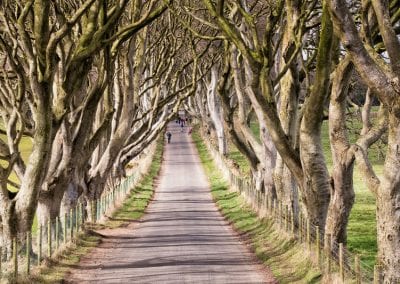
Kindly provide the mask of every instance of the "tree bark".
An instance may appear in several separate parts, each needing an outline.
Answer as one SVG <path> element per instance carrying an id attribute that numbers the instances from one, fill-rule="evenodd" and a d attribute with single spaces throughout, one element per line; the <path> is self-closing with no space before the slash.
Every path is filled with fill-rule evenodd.
<path id="1" fill-rule="evenodd" d="M 304 110 L 300 128 L 300 155 L 302 163 L 304 175 L 304 191 L 301 195 L 306 206 L 308 217 L 312 224 L 324 227 L 326 219 L 330 196 L 329 179 L 329 175 L 325 160 L 321 143 L 321 127 L 323 119 L 324 104 L 329 92 L 329 77 L 331 70 L 333 35 L 333 28 L 329 13 L 324 1 L 323 8 L 320 38 L 318 48 L 317 61 L 315 79 L 311 92 L 304 102 Z"/>
<path id="2" fill-rule="evenodd" d="M 223 120 L 222 109 L 221 104 L 217 95 L 217 82 L 218 72 L 215 66 L 211 70 L 211 79 L 208 86 L 207 95 L 207 101 L 211 119 L 213 123 L 215 129 L 218 142 L 218 147 L 220 155 L 226 156 L 227 152 L 227 143 L 225 134 L 223 126 Z"/>
<path id="3" fill-rule="evenodd" d="M 384 168 L 384 174 L 378 189 L 377 198 L 377 226 L 378 248 L 378 258 L 380 263 L 384 268 L 384 279 L 385 283 L 400 283 L 400 176 L 399 172 L 400 166 L 400 119 L 396 113 L 389 112 L 389 123 L 388 146 Z"/>
<path id="4" fill-rule="evenodd" d="M 329 109 L 329 132 L 333 164 L 333 168 L 331 180 L 331 199 L 329 205 L 325 230 L 325 234 L 329 234 L 336 243 L 347 243 L 347 226 L 350 213 L 354 203 L 355 195 L 353 185 L 353 171 L 355 158 L 354 147 L 351 147 L 349 142 L 345 118 L 346 116 L 346 103 L 347 91 L 353 68 L 347 57 L 340 63 L 336 69 L 331 93 L 331 97 Z"/>
<path id="5" fill-rule="evenodd" d="M 296 138 L 298 134 L 297 124 L 298 114 L 298 99 L 300 92 L 300 85 L 298 73 L 298 69 L 299 57 L 291 63 L 288 62 L 295 52 L 296 40 L 293 36 L 293 32 L 299 24 L 300 10 L 298 1 L 286 1 L 286 12 L 287 14 L 284 33 L 282 40 L 282 46 L 278 53 L 280 60 L 279 65 L 280 71 L 289 65 L 289 67 L 279 83 L 280 87 L 278 106 L 278 112 L 282 127 L 289 139 L 293 148 L 296 148 Z M 274 174 L 274 178 L 278 200 L 282 201 L 285 206 L 289 206 L 292 212 L 297 216 L 299 209 L 298 190 L 292 174 L 285 164 L 281 156 L 277 155 L 276 164 Z"/>
<path id="6" fill-rule="evenodd" d="M 384 177 L 379 181 L 370 166 L 366 164 L 365 169 L 367 184 L 372 191 L 376 191 L 377 211 L 378 259 L 384 270 L 383 279 L 384 283 L 396 283 L 400 282 L 400 197 L 400 177 L 398 169 L 400 168 L 400 99 L 399 60 L 398 56 L 399 44 L 397 36 L 393 34 L 393 27 L 389 20 L 389 14 L 388 5 L 384 5 L 382 0 L 373 3 L 379 26 L 379 30 L 390 58 L 390 62 L 383 61 L 378 54 L 362 41 L 352 16 L 345 0 L 328 0 L 329 6 L 335 27 L 335 31 L 349 54 L 359 74 L 367 85 L 388 111 L 388 144 L 384 166 Z"/>

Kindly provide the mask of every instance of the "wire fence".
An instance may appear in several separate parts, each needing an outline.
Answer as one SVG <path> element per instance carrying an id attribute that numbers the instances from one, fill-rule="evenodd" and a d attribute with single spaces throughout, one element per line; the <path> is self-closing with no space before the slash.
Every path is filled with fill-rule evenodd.
<path id="1" fill-rule="evenodd" d="M 18 239 L 14 238 L 10 249 L 0 247 L 0 280 L 7 279 L 14 283 L 21 276 L 29 276 L 33 268 L 41 265 L 45 260 L 50 259 L 58 254 L 76 240 L 85 228 L 88 223 L 89 218 L 87 211 L 83 202 L 78 202 L 77 205 L 64 214 L 56 217 L 55 219 L 49 220 L 45 226 L 39 225 L 36 232 L 28 232 L 25 237 Z M 91 208 L 91 223 L 99 223 L 101 220 L 115 209 L 117 205 L 122 203 L 129 193 L 138 177 L 135 173 L 131 175 L 101 194 L 99 198 L 92 200 L 89 208 Z"/>
<path id="2" fill-rule="evenodd" d="M 19 239 L 12 239 L 12 245 L 8 248 L 0 246 L 0 283 L 5 282 L 2 280 L 7 280 L 12 283 L 18 282 L 19 278 L 26 279 L 31 274 L 32 270 L 40 266 L 46 261 L 56 257 L 77 240 L 80 235 L 88 228 L 94 224 L 99 224 L 114 212 L 124 201 L 135 187 L 141 180 L 142 176 L 146 174 L 151 166 L 158 143 L 158 139 L 148 147 L 137 157 L 136 166 L 127 170 L 128 177 L 123 179 L 117 178 L 109 179 L 106 188 L 99 197 L 89 202 L 79 199 L 76 205 L 66 212 L 48 221 L 45 226 L 39 225 L 35 232 L 31 231 L 24 236 L 19 236 Z"/>
<path id="3" fill-rule="evenodd" d="M 313 261 L 317 263 L 322 273 L 326 275 L 336 275 L 344 283 L 382 283 L 382 268 L 378 265 L 372 267 L 360 260 L 360 256 L 352 253 L 341 243 L 335 242 L 329 234 L 325 234 L 323 228 L 313 225 L 307 217 L 301 212 L 306 212 L 300 209 L 293 213 L 290 207 L 273 198 L 266 193 L 257 190 L 254 184 L 248 179 L 240 177 L 238 174 L 234 173 L 225 160 L 213 146 L 207 141 L 207 146 L 217 165 L 221 170 L 233 189 L 239 192 L 243 196 L 246 201 L 259 215 L 273 220 L 276 229 L 285 232 L 289 236 L 295 238 L 301 247 L 307 250 Z"/>

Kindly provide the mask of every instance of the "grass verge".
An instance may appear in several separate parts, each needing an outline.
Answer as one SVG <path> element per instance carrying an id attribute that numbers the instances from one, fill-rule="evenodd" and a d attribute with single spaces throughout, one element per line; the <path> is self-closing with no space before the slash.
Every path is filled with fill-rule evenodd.
<path id="1" fill-rule="evenodd" d="M 122 206 L 114 212 L 112 216 L 103 224 L 94 224 L 90 229 L 78 236 L 75 242 L 69 246 L 61 253 L 53 259 L 49 260 L 30 277 L 26 279 L 22 279 L 21 283 L 61 283 L 70 269 L 77 265 L 82 257 L 88 253 L 95 247 L 99 245 L 101 241 L 101 236 L 95 232 L 95 230 L 108 228 L 111 229 L 127 225 L 136 220 L 140 219 L 144 214 L 147 206 L 153 197 L 155 181 L 157 177 L 161 167 L 163 147 L 163 139 L 159 139 L 154 157 L 148 173 L 143 177 L 141 181 L 130 194 L 124 202 Z"/>
<path id="2" fill-rule="evenodd" d="M 348 235 L 347 247 L 351 252 L 356 253 L 360 256 L 362 263 L 372 268 L 376 264 L 377 246 L 376 219 L 376 203 L 375 198 L 371 192 L 366 188 L 364 178 L 359 170 L 355 166 L 353 179 L 355 194 L 355 202 L 350 215 L 347 231 Z M 238 164 L 240 172 L 244 175 L 250 175 L 250 166 L 248 161 L 231 142 L 229 148 L 228 158 L 234 161 Z M 332 167 L 332 161 L 329 137 L 329 130 L 327 120 L 322 125 L 322 134 L 321 134 L 323 149 L 328 169 L 331 171 Z M 369 151 L 369 157 L 378 176 L 383 176 L 383 157 L 379 154 L 382 150 L 375 144 Z M 256 138 L 260 134 L 258 124 L 252 121 L 251 128 Z M 356 137 L 353 131 L 350 135 L 351 142 L 355 142 Z M 356 129 L 360 129 L 361 125 L 354 123 Z"/>
<path id="3" fill-rule="evenodd" d="M 270 268 L 276 279 L 280 283 L 318 283 L 321 278 L 321 273 L 315 269 L 313 263 L 304 255 L 307 253 L 296 244 L 295 240 L 284 234 L 275 230 L 272 221 L 268 219 L 259 219 L 255 213 L 246 204 L 245 200 L 236 192 L 232 192 L 228 190 L 228 185 L 213 162 L 206 147 L 203 143 L 198 131 L 193 132 L 193 138 L 196 145 L 202 162 L 210 183 L 212 195 L 221 212 L 225 217 L 234 227 L 236 231 L 248 241 L 260 261 Z"/>

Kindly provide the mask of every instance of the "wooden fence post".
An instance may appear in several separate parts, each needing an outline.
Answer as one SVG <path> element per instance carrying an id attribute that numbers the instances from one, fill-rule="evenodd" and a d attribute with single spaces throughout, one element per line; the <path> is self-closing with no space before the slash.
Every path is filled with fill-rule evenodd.
<path id="1" fill-rule="evenodd" d="M 78 209 L 78 205 L 76 205 L 74 209 L 75 211 L 75 229 L 77 234 L 79 230 L 79 218 L 78 214 L 79 216 L 78 211 L 79 211 Z"/>
<path id="2" fill-rule="evenodd" d="M 299 215 L 299 239 L 301 243 L 303 240 L 303 216 L 301 212 Z"/>
<path id="3" fill-rule="evenodd" d="M 331 271 L 331 236 L 330 234 L 326 234 L 325 236 L 324 243 L 325 253 L 327 264 L 327 273 L 330 273 Z"/>
<path id="4" fill-rule="evenodd" d="M 306 230 L 307 244 L 308 250 L 311 250 L 311 234 L 310 225 L 310 221 L 307 217 L 306 226 L 306 228 L 307 232 Z"/>
<path id="5" fill-rule="evenodd" d="M 103 213 L 102 207 L 103 205 L 103 199 L 101 195 L 98 200 L 99 208 L 99 215 L 98 220 L 102 218 L 101 217 Z"/>
<path id="6" fill-rule="evenodd" d="M 94 200 L 90 201 L 90 212 L 87 212 L 92 215 L 90 215 L 91 217 L 91 222 L 95 223 L 96 221 L 96 215 L 97 217 L 96 213 L 97 215 L 96 210 L 95 201 Z"/>
<path id="7" fill-rule="evenodd" d="M 103 206 L 104 210 L 104 215 L 105 215 L 108 209 L 108 195 L 106 192 L 104 195 L 104 208 Z"/>
<path id="8" fill-rule="evenodd" d="M 70 233 L 70 240 L 72 243 L 73 237 L 73 227 L 74 229 L 73 222 L 73 210 L 71 207 L 69 217 Z"/>
<path id="9" fill-rule="evenodd" d="M 56 218 L 55 231 L 56 229 L 55 234 L 56 248 L 55 246 L 56 251 L 58 250 L 59 246 L 59 217 L 57 216 Z"/>
<path id="10" fill-rule="evenodd" d="M 2 263 L 3 251 L 1 245 L 0 247 L 0 280 L 1 278 L 3 273 L 2 272 Z"/>
<path id="11" fill-rule="evenodd" d="M 67 224 L 68 219 L 67 217 L 67 213 L 64 213 L 64 219 L 63 234 L 63 241 L 65 245 L 67 241 L 67 230 L 68 222 Z"/>
<path id="12" fill-rule="evenodd" d="M 26 239 L 26 274 L 29 275 L 30 273 L 30 258 L 31 242 L 31 233 L 29 232 L 27 232 Z"/>
<path id="13" fill-rule="evenodd" d="M 316 226 L 316 241 L 317 257 L 317 261 L 319 267 L 320 265 L 320 248 L 321 250 L 320 243 L 320 231 L 319 226 Z"/>
<path id="14" fill-rule="evenodd" d="M 289 231 L 289 212 L 288 205 L 286 205 L 285 208 L 285 229 L 288 233 Z"/>
<path id="15" fill-rule="evenodd" d="M 344 281 L 344 248 L 342 243 L 339 243 L 339 274 L 342 281 Z"/>
<path id="16" fill-rule="evenodd" d="M 40 265 L 42 256 L 42 225 L 39 225 L 38 236 L 38 265 Z"/>
<path id="17" fill-rule="evenodd" d="M 81 208 L 82 208 L 80 203 L 77 203 L 77 217 L 78 217 L 77 221 L 77 225 L 78 229 L 77 231 L 80 231 L 82 226 L 82 213 Z"/>
<path id="18" fill-rule="evenodd" d="M 13 238 L 13 251 L 12 256 L 13 254 L 14 273 L 13 272 L 14 279 L 17 283 L 18 269 L 18 251 L 17 238 Z"/>
<path id="19" fill-rule="evenodd" d="M 49 218 L 47 226 L 47 238 L 48 252 L 48 256 L 50 259 L 52 252 L 52 248 L 51 231 L 51 221 Z"/>
<path id="20" fill-rule="evenodd" d="M 86 218 L 84 217 L 87 217 L 87 214 L 85 214 L 85 207 L 83 203 L 79 204 L 81 205 L 81 229 L 83 229 L 85 224 L 85 220 Z"/>
<path id="21" fill-rule="evenodd" d="M 109 195 L 107 192 L 105 195 L 105 207 L 104 205 L 105 209 L 104 211 L 107 212 L 109 203 Z"/>
<path id="22" fill-rule="evenodd" d="M 355 268 L 356 280 L 356 284 L 361 284 L 361 271 L 360 260 L 359 255 L 355 255 Z"/>
<path id="23" fill-rule="evenodd" d="M 101 215 L 100 210 L 101 210 L 100 207 L 101 201 L 100 203 L 100 198 L 96 199 L 96 223 L 100 218 L 100 213 Z"/>
<path id="24" fill-rule="evenodd" d="M 375 265 L 374 268 L 374 282 L 372 283 L 377 284 L 381 284 L 380 269 L 380 265 Z"/>
<path id="25" fill-rule="evenodd" d="M 291 209 L 289 212 L 290 212 L 290 230 L 293 237 L 295 237 L 295 230 L 294 217 L 294 213 Z"/>

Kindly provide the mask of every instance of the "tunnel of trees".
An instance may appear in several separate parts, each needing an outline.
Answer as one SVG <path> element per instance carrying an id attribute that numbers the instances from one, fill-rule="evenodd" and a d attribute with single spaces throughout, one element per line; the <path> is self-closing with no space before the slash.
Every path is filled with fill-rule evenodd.
<path id="1" fill-rule="evenodd" d="M 400 0 L 309 0 L 303 1 L 219 0 L 183 1 L 161 0 L 37 0 L 17 1 L 9 0 L 0 2 L 0 160 L 0 246 L 9 247 L 16 236 L 23 243 L 25 233 L 31 229 L 35 215 L 41 224 L 69 210 L 80 200 L 85 200 L 89 213 L 91 201 L 107 189 L 107 180 L 124 176 L 127 164 L 155 140 L 181 109 L 185 109 L 216 141 L 221 155 L 227 155 L 229 143 L 235 145 L 250 164 L 251 179 L 256 189 L 265 192 L 295 212 L 301 212 L 338 242 L 346 243 L 348 219 L 355 200 L 353 180 L 355 166 L 362 174 L 365 186 L 376 198 L 378 261 L 383 267 L 385 281 L 392 284 L 400 281 L 400 48 L 399 34 Z M 371 147 L 383 141 L 383 172 L 377 173 L 370 160 Z M 332 165 L 328 168 L 322 145 L 322 124 L 327 121 Z M 349 124 L 350 119 L 357 119 L 358 127 L 355 132 Z M 259 135 L 250 126 L 256 123 Z"/>

